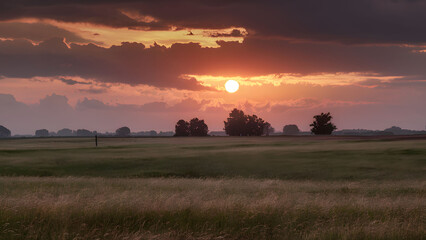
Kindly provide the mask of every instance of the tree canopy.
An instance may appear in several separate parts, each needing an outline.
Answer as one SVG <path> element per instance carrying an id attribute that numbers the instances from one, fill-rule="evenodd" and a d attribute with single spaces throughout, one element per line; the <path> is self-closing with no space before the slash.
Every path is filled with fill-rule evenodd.
<path id="1" fill-rule="evenodd" d="M 175 126 L 175 135 L 173 136 L 189 136 L 190 132 L 189 131 L 189 123 L 186 121 L 182 119 L 178 121 Z"/>
<path id="2" fill-rule="evenodd" d="M 262 136 L 265 131 L 265 127 L 270 126 L 270 124 L 266 122 L 261 118 L 260 118 L 255 115 L 245 115 L 243 111 L 235 108 L 230 112 L 228 119 L 224 123 L 225 126 L 224 129 L 227 135 L 234 136 Z"/>
<path id="3" fill-rule="evenodd" d="M 125 137 L 130 135 L 131 133 L 130 128 L 129 128 L 126 126 L 119 128 L 116 130 L 116 135 L 118 136 Z"/>
<path id="4" fill-rule="evenodd" d="M 263 132 L 264 135 L 269 136 L 269 134 L 273 134 L 275 131 L 275 130 L 270 123 L 266 122 L 265 121 Z"/>
<path id="5" fill-rule="evenodd" d="M 290 125 L 285 125 L 283 128 L 283 134 L 286 135 L 296 135 L 300 133 L 300 131 L 297 125 L 293 124 L 288 124 Z"/>
<path id="6" fill-rule="evenodd" d="M 5 127 L 1 125 L 0 126 L 0 137 L 10 137 L 11 135 L 11 131 Z"/>
<path id="7" fill-rule="evenodd" d="M 67 128 L 64 128 L 60 130 L 57 132 L 58 137 L 59 136 L 73 136 L 73 132 L 72 130 Z"/>
<path id="8" fill-rule="evenodd" d="M 175 126 L 175 135 L 173 136 L 207 136 L 208 134 L 208 127 L 204 120 L 201 120 L 197 118 L 193 118 L 188 122 L 182 119 L 177 122 Z"/>
<path id="9" fill-rule="evenodd" d="M 311 124 L 309 125 L 312 127 L 310 131 L 316 135 L 331 135 L 332 132 L 338 128 L 332 123 L 331 122 L 332 117 L 330 113 L 329 112 L 327 113 L 321 113 L 320 115 L 316 115 L 312 118 L 314 118 L 314 122 Z"/>
<path id="10" fill-rule="evenodd" d="M 189 130 L 190 136 L 207 136 L 208 132 L 208 127 L 205 123 L 204 120 L 199 120 L 198 118 L 194 118 L 190 120 L 189 125 Z"/>
<path id="11" fill-rule="evenodd" d="M 95 131 L 93 131 L 93 132 L 86 129 L 79 129 L 76 131 L 76 135 L 79 136 L 83 137 L 90 136 L 94 136 L 98 133 Z"/>
<path id="12" fill-rule="evenodd" d="M 38 137 L 48 137 L 49 135 L 49 133 L 47 129 L 40 129 L 35 131 L 35 136 Z"/>
<path id="13" fill-rule="evenodd" d="M 229 115 L 229 118 L 224 122 L 225 126 L 224 129 L 227 135 L 234 136 L 241 136 L 245 135 L 245 126 L 247 121 L 247 117 L 242 110 L 238 110 L 237 108 L 233 109 Z"/>

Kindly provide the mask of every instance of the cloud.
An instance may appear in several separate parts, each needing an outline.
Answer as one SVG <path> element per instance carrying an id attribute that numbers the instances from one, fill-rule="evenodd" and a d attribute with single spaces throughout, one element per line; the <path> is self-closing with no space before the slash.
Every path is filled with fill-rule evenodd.
<path id="1" fill-rule="evenodd" d="M 79 81 L 67 78 L 59 78 L 60 81 L 68 85 L 74 85 L 78 84 L 89 85 L 92 83 L 82 82 L 84 81 Z"/>
<path id="2" fill-rule="evenodd" d="M 141 21 L 137 18 L 133 18 L 124 12 L 123 9 L 127 9 L 132 11 L 132 4 L 128 2 L 119 3 L 115 3 L 112 1 L 91 1 L 76 3 L 71 3 L 67 0 L 61 1 L 47 2 L 33 1 L 29 0 L 19 1 L 6 0 L 1 2 L 0 15 L 0 20 L 7 20 L 25 18 L 29 18 L 52 19 L 64 22 L 85 22 L 109 26 L 116 27 L 120 27 L 139 28 L 156 30 L 161 29 L 166 29 L 169 27 L 159 22 L 151 22 Z"/>
<path id="3" fill-rule="evenodd" d="M 195 100 L 190 98 L 186 98 L 172 106 L 168 108 L 170 110 L 176 112 L 188 112 L 199 111 L 203 106 L 204 105 L 210 101 L 203 101 L 199 102 Z"/>
<path id="4" fill-rule="evenodd" d="M 92 88 L 92 87 L 88 89 L 79 89 L 80 92 L 84 93 L 95 94 L 99 94 L 106 93 L 107 91 L 107 89 L 105 88 Z"/>
<path id="5" fill-rule="evenodd" d="M 229 33 L 223 33 L 215 32 L 210 34 L 209 36 L 212 37 L 243 37 L 246 35 L 244 34 L 238 29 L 234 29 Z"/>
<path id="6" fill-rule="evenodd" d="M 54 38 L 65 38 L 68 42 L 83 43 L 88 43 L 93 41 L 85 39 L 72 32 L 66 30 L 61 28 L 44 23 L 34 23 L 12 22 L 0 22 L 0 38 L 13 39 L 19 38 L 23 38 L 38 42 Z"/>
<path id="7" fill-rule="evenodd" d="M 418 54 L 413 52 L 408 48 L 393 46 L 362 46 L 308 43 L 297 43 L 274 39 L 262 39 L 247 37 L 243 43 L 218 41 L 219 48 L 206 48 L 197 43 L 175 43 L 170 48 L 156 44 L 148 48 L 139 43 L 125 43 L 107 48 L 89 44 L 84 45 L 72 44 L 68 47 L 61 39 L 51 39 L 36 45 L 24 40 L 10 40 L 0 41 L 0 75 L 13 78 L 52 77 L 62 76 L 79 77 L 99 82 L 116 83 L 124 83 L 132 85 L 142 84 L 162 88 L 184 89 L 198 91 L 207 90 L 211 91 L 216 90 L 204 85 L 194 77 L 187 77 L 191 75 L 240 76 L 245 77 L 284 73 L 307 74 L 346 72 L 367 72 L 374 73 L 380 76 L 402 76 L 407 77 L 416 76 L 419 81 L 426 79 L 426 54 Z"/>
<path id="8" fill-rule="evenodd" d="M 290 101 L 288 101 L 284 103 L 280 103 L 274 104 L 270 107 L 270 111 L 273 112 L 285 112 L 291 109 L 308 109 L 317 107 L 322 103 L 316 99 L 308 98 L 301 98 L 303 99 L 298 99 Z"/>
<path id="9" fill-rule="evenodd" d="M 43 98 L 36 104 L 27 104 L 17 101 L 13 95 L 7 94 L 0 94 L 0 124 L 5 126 L 12 130 L 13 134 L 33 134 L 36 129 L 46 128 L 51 131 L 56 131 L 63 128 L 77 129 L 82 128 L 101 131 L 113 131 L 120 126 L 127 125 L 133 130 L 149 130 L 153 129 L 171 131 L 178 119 L 183 118 L 200 117 L 201 110 L 199 109 L 206 103 L 203 101 L 199 102 L 188 98 L 174 104 L 170 104 L 163 102 L 151 102 L 139 105 L 137 104 L 110 104 L 96 99 L 84 98 L 77 102 L 75 106 L 70 105 L 66 96 L 54 94 L 48 95 Z"/>
<path id="10" fill-rule="evenodd" d="M 17 101 L 13 95 L 7 94 L 0 94 L 0 124 L 12 130 L 12 134 L 33 134 L 36 129 L 46 128 L 50 131 L 56 131 L 63 128 L 78 129 L 82 128 L 100 131 L 114 131 L 119 127 L 126 125 L 134 131 L 148 130 L 155 129 L 159 131 L 168 131 L 172 130 L 177 120 L 182 118 L 186 119 L 190 119 L 194 117 L 205 119 L 206 112 L 200 109 L 208 103 L 205 101 L 199 101 L 189 98 L 183 99 L 177 103 L 171 104 L 164 102 L 150 102 L 143 104 L 110 104 L 96 99 L 84 98 L 77 102 L 75 106 L 70 105 L 66 96 L 55 94 L 48 95 L 44 97 L 36 104 L 27 104 Z M 214 126 L 216 122 L 222 127 L 222 122 L 218 120 L 212 121 L 210 127 Z M 220 118 L 223 116 L 214 116 Z"/>
<path id="11" fill-rule="evenodd" d="M 406 77 L 401 77 L 393 79 L 385 80 L 370 78 L 372 79 L 367 79 L 363 81 L 357 82 L 357 85 L 362 86 L 373 88 L 393 89 L 397 89 L 403 87 L 407 87 L 422 88 L 426 87 L 426 80 L 424 76 L 410 76 Z"/>
<path id="12" fill-rule="evenodd" d="M 98 100 L 94 99 L 91 99 L 85 98 L 81 101 L 78 101 L 76 105 L 76 109 L 79 110 L 103 110 L 112 109 L 113 107 L 102 102 Z"/>
<path id="13" fill-rule="evenodd" d="M 172 50 L 165 47 L 157 45 L 147 49 L 143 44 L 133 43 L 124 43 L 120 46 L 113 46 L 110 48 L 104 48 L 92 44 L 84 45 L 71 44 L 71 49 L 60 39 L 52 39 L 43 42 L 38 45 L 34 45 L 29 42 L 23 40 L 5 41 L 0 41 L 0 74 L 9 77 L 20 77 L 29 78 L 37 76 L 47 77 L 62 76 L 73 76 L 82 77 L 87 79 L 92 78 L 100 82 L 125 83 L 133 85 L 144 84 L 161 88 L 170 88 L 194 90 L 215 90 L 208 87 L 203 86 L 194 78 L 188 78 L 181 76 L 185 68 L 180 69 L 179 58 L 183 58 L 186 52 L 192 50 L 192 46 L 180 49 L 175 53 L 171 53 Z M 76 82 L 65 80 L 64 82 L 71 84 Z"/>
<path id="14" fill-rule="evenodd" d="M 0 107 L 2 114 L 3 118 L 4 117 L 12 112 L 18 111 L 21 110 L 25 110 L 26 106 L 26 105 L 17 101 L 16 100 L 14 96 L 10 94 L 4 94 L 0 93 Z"/>
<path id="15" fill-rule="evenodd" d="M 83 98 L 74 106 L 70 105 L 66 96 L 55 94 L 48 95 L 40 100 L 38 104 L 27 104 L 17 101 L 13 95 L 7 94 L 0 94 L 0 124 L 12 130 L 14 134 L 33 134 L 36 129 L 46 128 L 51 131 L 56 131 L 65 127 L 73 129 L 85 128 L 90 130 L 105 131 L 114 131 L 119 127 L 126 125 L 134 131 L 147 130 L 172 130 L 177 120 L 182 119 L 190 119 L 194 117 L 205 119 L 210 129 L 215 130 L 223 130 L 223 122 L 234 107 L 242 108 L 247 114 L 256 114 L 272 124 L 275 128 L 280 129 L 284 124 L 296 123 L 302 130 L 308 130 L 313 115 L 323 112 L 331 112 L 339 129 L 352 128 L 383 129 L 393 125 L 409 128 L 424 129 L 424 121 L 426 114 L 423 104 L 426 98 L 422 91 L 382 89 L 366 89 L 377 95 L 382 95 L 379 102 L 363 100 L 337 99 L 333 96 L 320 96 L 313 98 L 295 98 L 287 100 L 266 103 L 249 101 L 232 103 L 216 103 L 189 98 L 185 98 L 175 103 L 169 103 L 160 101 L 141 104 L 111 104 L 97 99 Z M 349 95 L 343 90 L 348 87 L 332 87 L 327 87 L 337 92 L 341 90 L 343 96 Z M 398 103 L 385 102 L 386 98 L 398 99 Z"/>
<path id="16" fill-rule="evenodd" d="M 313 0 L 273 0 L 264 2 L 254 1 L 212 1 L 204 0 L 200 1 L 186 0 L 138 1 L 130 0 L 124 1 L 98 0 L 72 2 L 65 0 L 52 1 L 12 0 L 3 0 L 0 9 L 0 20 L 7 20 L 21 18 L 28 18 L 53 19 L 65 22 L 87 22 L 114 27 L 127 27 L 133 29 L 147 29 L 151 30 L 175 28 L 180 29 L 188 28 L 219 29 L 234 27 L 241 27 L 247 29 L 249 34 L 261 37 L 273 37 L 316 41 L 337 42 L 348 44 L 411 44 L 424 45 L 426 41 L 426 25 L 421 23 L 426 22 L 426 2 L 418 0 L 362 0 L 352 1 L 330 0 L 321 1 Z M 146 17 L 133 17 L 135 16 L 149 16 L 156 21 L 146 21 Z"/>
<path id="17" fill-rule="evenodd" d="M 69 111 L 72 109 L 68 103 L 68 99 L 66 96 L 58 95 L 54 93 L 50 95 L 47 95 L 44 99 L 40 99 L 39 106 L 39 110 L 51 113 L 52 112 L 57 112 L 58 114 L 61 112 Z"/>
<path id="18" fill-rule="evenodd" d="M 172 105 L 168 104 L 165 102 L 151 102 L 140 105 L 132 104 L 123 104 L 111 105 L 95 99 L 90 99 L 86 97 L 82 100 L 77 102 L 76 109 L 81 110 L 103 110 L 126 111 L 153 112 L 195 112 L 199 111 L 199 110 L 210 101 L 197 101 L 191 98 L 186 98 Z"/>
<path id="19" fill-rule="evenodd" d="M 6 94 L 0 94 L 0 108 L 1 116 L 0 121 L 6 125 L 11 127 L 15 133 L 34 133 L 35 129 L 48 128 L 58 128 L 72 124 L 75 119 L 74 109 L 68 104 L 68 99 L 64 96 L 53 94 L 46 96 L 40 100 L 38 104 L 27 104 L 17 101 L 12 95 Z"/>
<path id="20" fill-rule="evenodd" d="M 152 103 L 147 103 L 140 106 L 139 105 L 139 110 L 143 111 L 144 112 L 162 112 L 166 111 L 168 107 L 167 103 L 163 102 L 150 102 Z"/>

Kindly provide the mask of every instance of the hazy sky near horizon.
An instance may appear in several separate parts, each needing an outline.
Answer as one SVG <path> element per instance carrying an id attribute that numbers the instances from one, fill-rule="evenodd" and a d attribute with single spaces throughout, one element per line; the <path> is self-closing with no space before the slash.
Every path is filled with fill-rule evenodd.
<path id="1" fill-rule="evenodd" d="M 382 129 L 395 125 L 404 128 L 423 130 L 426 125 L 426 13 L 426 0 L 324 0 L 243 1 L 171 0 L 143 1 L 88 0 L 84 1 L 58 0 L 54 1 L 4 0 L 0 2 L 0 124 L 12 130 L 13 134 L 33 134 L 36 129 L 46 128 L 53 131 L 64 128 L 112 131 L 121 126 L 129 126 L 133 131 L 152 130 L 172 131 L 178 119 L 204 118 L 211 130 L 222 130 L 224 121 L 232 108 L 237 107 L 250 114 L 256 114 L 269 122 L 279 131 L 285 124 L 296 124 L 303 130 L 308 130 L 313 115 L 323 112 L 331 112 L 338 129 Z M 235 93 L 225 92 L 224 83 L 230 79 L 238 81 L 241 88 Z"/>

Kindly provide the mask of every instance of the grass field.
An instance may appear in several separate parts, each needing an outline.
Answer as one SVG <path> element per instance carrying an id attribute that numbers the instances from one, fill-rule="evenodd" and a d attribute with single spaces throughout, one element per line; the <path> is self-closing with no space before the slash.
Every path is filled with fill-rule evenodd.
<path id="1" fill-rule="evenodd" d="M 217 137 L 199 138 L 100 138 L 98 148 L 94 147 L 93 139 L 84 138 L 9 139 L 0 141 L 0 239 L 426 239 L 426 138 L 406 140 L 390 138 L 249 137 L 245 138 Z"/>

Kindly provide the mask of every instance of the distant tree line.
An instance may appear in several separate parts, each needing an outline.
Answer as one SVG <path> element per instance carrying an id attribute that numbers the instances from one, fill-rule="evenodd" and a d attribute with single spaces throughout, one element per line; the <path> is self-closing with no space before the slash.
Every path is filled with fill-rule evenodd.
<path id="1" fill-rule="evenodd" d="M 155 130 L 132 133 L 129 127 L 126 126 L 118 128 L 114 133 L 99 133 L 96 131 L 92 131 L 85 129 L 72 130 L 68 128 L 64 128 L 56 132 L 50 132 L 46 129 L 39 129 L 35 131 L 35 137 L 42 137 L 56 136 L 69 137 L 73 136 L 82 137 L 87 137 L 99 135 L 102 136 L 116 136 L 120 137 L 137 136 L 207 136 L 209 132 L 208 127 L 204 120 L 196 118 L 192 118 L 189 122 L 182 119 L 176 123 L 174 132 L 156 132 Z M 256 115 L 247 115 L 241 110 L 235 108 L 229 113 L 229 117 L 224 122 L 224 132 L 218 131 L 211 132 L 211 135 L 219 136 L 223 135 L 236 136 L 260 136 L 273 134 L 275 131 L 271 124 Z M 332 117 L 329 112 L 313 116 L 313 121 L 310 125 L 311 134 L 320 135 L 329 135 L 335 132 L 334 135 L 401 135 L 426 134 L 426 131 L 417 131 L 404 129 L 394 126 L 383 131 L 378 131 L 359 129 L 345 130 L 335 131 L 338 128 L 331 122 Z M 283 126 L 282 135 L 292 135 L 307 134 L 307 132 L 301 132 L 296 124 L 290 124 Z M 11 137 L 11 131 L 0 124 L 0 138 Z"/>
<path id="2" fill-rule="evenodd" d="M 241 110 L 235 108 L 229 113 L 229 117 L 224 122 L 224 128 L 226 135 L 233 136 L 258 136 L 267 135 L 274 133 L 274 128 L 269 123 L 255 115 L 247 115 Z M 175 126 L 175 136 L 207 136 L 208 132 L 208 128 L 204 121 L 194 117 L 190 122 L 183 120 L 178 121 Z M 310 124 L 312 133 L 316 135 L 329 135 L 337 128 L 331 121 L 332 117 L 330 113 L 322 113 L 319 115 L 315 115 L 313 123 Z M 296 135 L 300 133 L 298 126 L 293 124 L 284 126 L 283 130 L 283 134 L 288 135 Z"/>
<path id="3" fill-rule="evenodd" d="M 235 108 L 229 113 L 229 117 L 224 122 L 224 129 L 226 134 L 230 136 L 257 136 L 268 135 L 274 133 L 274 128 L 267 122 L 255 115 L 247 115 L 241 110 Z M 189 122 L 182 119 L 176 123 L 174 136 L 207 136 L 209 131 L 207 125 L 203 119 L 193 118 Z M 46 129 L 39 129 L 35 131 L 35 136 L 38 137 L 61 136 L 71 136 L 86 137 L 99 135 L 96 131 L 91 131 L 84 129 L 73 130 L 65 128 L 56 132 L 50 132 Z M 311 132 L 315 134 L 330 134 L 336 129 L 335 125 L 331 123 L 331 117 L 330 113 L 322 114 L 314 116 L 314 122 L 309 126 L 312 126 Z M 118 128 L 115 132 L 115 136 L 122 137 L 127 137 L 132 135 L 130 128 L 126 126 Z M 286 125 L 283 129 L 283 134 L 293 135 L 298 134 L 300 129 L 295 125 Z M 11 131 L 3 126 L 0 125 L 0 137 L 11 137 Z M 154 136 L 159 135 L 154 131 L 149 131 L 149 136 Z M 139 132 L 139 136 L 147 134 L 145 132 Z"/>
<path id="4" fill-rule="evenodd" d="M 158 132 L 154 130 L 149 130 L 151 131 L 143 131 L 132 133 L 132 136 L 147 136 L 151 137 L 160 136 L 172 136 L 176 133 L 173 131 L 167 131 L 163 132 L 163 131 Z"/>
<path id="5" fill-rule="evenodd" d="M 48 131 L 47 129 L 39 129 L 34 132 L 34 135 L 16 135 L 18 136 L 22 136 L 26 137 L 30 136 L 41 137 L 53 137 L 57 136 L 62 137 L 92 137 L 97 135 L 100 136 L 116 136 L 120 137 L 137 136 L 173 136 L 174 132 L 170 131 L 162 132 L 164 131 L 156 132 L 155 130 L 138 132 L 132 133 L 129 127 L 124 126 L 119 128 L 113 133 L 99 133 L 96 131 L 92 131 L 85 129 L 71 130 L 73 129 L 65 128 L 61 129 L 56 132 L 52 131 Z M 0 125 L 0 138 L 6 138 L 12 136 L 11 131 L 4 126 Z"/>
<path id="6" fill-rule="evenodd" d="M 384 131 L 377 130 L 357 129 L 346 129 L 338 131 L 333 132 L 334 135 L 361 135 L 367 136 L 388 135 L 409 135 L 422 134 L 426 134 L 426 131 L 403 129 L 399 127 L 395 126 L 391 127 L 383 130 Z"/>
<path id="7" fill-rule="evenodd" d="M 85 129 L 72 130 L 67 128 L 65 128 L 60 130 L 56 133 L 54 132 L 50 132 L 46 129 L 40 129 L 35 131 L 35 136 L 38 137 L 61 136 L 62 137 L 69 137 L 73 136 L 84 137 L 94 136 L 98 134 L 97 131 L 92 131 Z"/>

